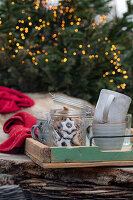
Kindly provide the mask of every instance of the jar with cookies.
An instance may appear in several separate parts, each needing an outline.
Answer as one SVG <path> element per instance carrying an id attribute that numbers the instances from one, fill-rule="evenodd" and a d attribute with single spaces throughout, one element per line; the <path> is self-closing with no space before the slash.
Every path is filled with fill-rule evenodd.
<path id="1" fill-rule="evenodd" d="M 67 108 L 67 107 L 62 108 L 64 109 L 59 109 L 51 110 L 50 115 L 50 132 L 51 142 L 51 146 L 62 147 L 82 146 L 85 146 L 86 144 L 86 140 L 85 121 L 85 117 L 86 113 L 83 111 L 72 110 Z"/>

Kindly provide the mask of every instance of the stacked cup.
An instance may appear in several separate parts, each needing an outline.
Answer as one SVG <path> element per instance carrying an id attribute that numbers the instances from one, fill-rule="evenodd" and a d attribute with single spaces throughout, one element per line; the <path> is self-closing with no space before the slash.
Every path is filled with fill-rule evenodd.
<path id="1" fill-rule="evenodd" d="M 122 147 L 124 139 L 124 137 L 118 137 L 125 135 L 126 125 L 126 121 L 125 121 L 131 101 L 131 98 L 123 94 L 116 92 L 110 90 L 102 89 L 97 103 L 95 111 L 93 124 L 92 127 L 93 135 L 95 138 L 95 144 L 102 150 L 120 150 Z"/>

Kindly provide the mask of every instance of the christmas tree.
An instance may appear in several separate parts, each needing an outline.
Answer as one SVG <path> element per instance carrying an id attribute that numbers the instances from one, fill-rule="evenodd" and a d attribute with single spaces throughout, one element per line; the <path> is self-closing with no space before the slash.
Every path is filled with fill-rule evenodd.
<path id="1" fill-rule="evenodd" d="M 36 0 L 7 0 L 2 3 L 0 13 L 1 13 L 0 26 L 1 35 L 0 46 L 1 51 L 0 54 L 1 59 L 0 63 L 1 71 L 0 84 L 3 85 L 11 86 L 24 91 L 59 91 L 64 92 L 70 95 L 90 100 L 96 101 L 100 89 L 107 88 L 120 91 L 126 89 L 126 81 L 128 77 L 127 72 L 122 65 L 120 61 L 120 52 L 114 42 L 116 40 L 111 40 L 112 36 L 111 33 L 113 21 L 110 21 L 106 15 L 107 15 L 110 9 L 108 5 L 109 0 L 64 0 L 60 1 Z"/>
<path id="2" fill-rule="evenodd" d="M 109 37 L 113 40 L 116 45 L 119 45 L 119 49 L 121 53 L 121 62 L 122 62 L 125 69 L 127 70 L 128 74 L 128 83 L 125 90 L 124 89 L 124 93 L 128 95 L 133 99 L 133 55 L 132 57 L 133 53 L 133 3 L 131 0 L 127 0 L 127 12 L 125 13 L 124 14 L 122 18 L 115 17 L 114 22 L 111 27 Z M 133 101 L 130 107 L 130 112 L 133 113 Z"/>

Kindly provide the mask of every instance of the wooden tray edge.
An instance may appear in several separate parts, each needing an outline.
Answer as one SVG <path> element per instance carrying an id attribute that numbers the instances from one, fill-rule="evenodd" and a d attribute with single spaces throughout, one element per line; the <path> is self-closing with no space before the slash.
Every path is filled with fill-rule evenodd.
<path id="1" fill-rule="evenodd" d="M 63 168 L 78 168 L 93 167 L 126 167 L 133 166 L 133 161 L 100 161 L 96 162 L 80 163 L 42 163 L 38 160 L 33 157 L 33 156 L 26 152 L 25 153 L 26 155 L 31 158 L 32 162 L 33 161 L 41 167 L 45 169 L 50 168 L 50 169 Z"/>

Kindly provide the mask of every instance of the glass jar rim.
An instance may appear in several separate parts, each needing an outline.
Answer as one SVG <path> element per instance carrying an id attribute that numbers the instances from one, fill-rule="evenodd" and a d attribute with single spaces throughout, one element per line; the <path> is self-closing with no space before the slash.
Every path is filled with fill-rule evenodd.
<path id="1" fill-rule="evenodd" d="M 80 110 L 73 110 L 69 109 L 68 114 L 67 112 L 65 113 L 57 113 L 59 112 L 63 112 L 63 110 L 61 109 L 54 109 L 50 111 L 51 118 L 53 116 L 54 117 L 65 116 L 63 117 L 68 116 L 70 117 L 75 116 L 73 117 L 77 116 L 81 116 L 85 117 L 86 116 L 86 112 L 82 110 L 78 111 Z"/>

